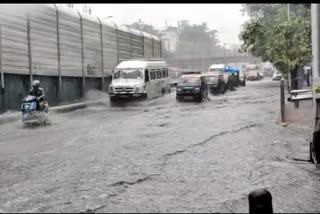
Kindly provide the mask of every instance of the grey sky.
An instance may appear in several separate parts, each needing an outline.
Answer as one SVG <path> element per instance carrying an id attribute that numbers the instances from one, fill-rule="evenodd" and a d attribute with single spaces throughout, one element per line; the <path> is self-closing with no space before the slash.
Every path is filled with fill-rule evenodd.
<path id="1" fill-rule="evenodd" d="M 200 24 L 206 21 L 210 29 L 215 29 L 219 31 L 219 39 L 221 44 L 225 43 L 229 44 L 239 44 L 238 35 L 240 31 L 240 25 L 249 18 L 246 16 L 242 16 L 240 9 L 241 9 L 241 4 L 90 4 L 91 7 L 94 14 L 103 17 L 114 16 L 110 19 L 119 24 L 130 24 L 140 18 L 147 24 L 151 24 L 158 28 L 164 28 L 166 19 L 169 26 L 177 26 L 177 22 L 180 20 L 189 20 L 189 24 Z M 75 5 L 75 7 L 80 9 L 82 5 Z"/>

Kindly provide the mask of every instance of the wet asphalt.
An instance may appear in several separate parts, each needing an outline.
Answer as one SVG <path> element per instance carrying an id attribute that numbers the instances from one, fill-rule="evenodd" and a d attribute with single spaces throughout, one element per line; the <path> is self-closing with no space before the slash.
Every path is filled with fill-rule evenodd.
<path id="1" fill-rule="evenodd" d="M 222 95 L 215 96 L 211 95 L 203 103 L 191 102 L 176 102 L 175 92 L 153 100 L 124 103 L 111 107 L 107 95 L 100 95 L 106 98 L 106 104 L 63 114 L 50 114 L 51 125 L 24 130 L 21 121 L 0 125 L 0 212 L 248 212 L 248 193 L 258 188 L 267 188 L 272 194 L 274 212 L 320 212 L 320 170 L 309 162 L 309 143 L 312 131 L 312 121 L 310 125 L 283 127 L 278 125 L 280 104 L 279 83 L 266 78 L 261 81 L 248 83 L 246 87 L 239 87 Z"/>

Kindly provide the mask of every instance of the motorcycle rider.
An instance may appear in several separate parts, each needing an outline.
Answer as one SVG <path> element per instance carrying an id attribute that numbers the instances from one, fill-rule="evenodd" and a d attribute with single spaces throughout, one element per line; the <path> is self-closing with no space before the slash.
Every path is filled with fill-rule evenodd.
<path id="1" fill-rule="evenodd" d="M 42 111 L 44 107 L 44 95 L 45 97 L 44 91 L 41 87 L 40 89 L 40 81 L 38 80 L 34 80 L 32 86 L 33 87 L 31 91 L 30 90 L 29 95 L 34 96 L 36 97 L 37 103 L 37 110 L 41 110 Z"/>

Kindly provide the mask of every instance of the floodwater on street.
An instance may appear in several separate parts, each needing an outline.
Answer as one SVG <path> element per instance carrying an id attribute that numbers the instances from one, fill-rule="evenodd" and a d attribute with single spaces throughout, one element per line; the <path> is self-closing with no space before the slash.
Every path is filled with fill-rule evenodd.
<path id="1" fill-rule="evenodd" d="M 267 188 L 272 194 L 274 212 L 316 212 L 320 210 L 319 198 L 320 194 L 320 172 L 315 165 L 309 163 L 309 143 L 312 131 L 312 122 L 304 131 L 294 126 L 284 127 L 275 124 L 279 117 L 280 100 L 279 91 L 279 82 L 267 78 L 257 82 L 248 82 L 246 87 L 239 87 L 234 91 L 228 91 L 223 95 L 211 96 L 202 103 L 192 102 L 176 102 L 175 91 L 160 98 L 141 102 L 131 102 L 111 107 L 105 94 L 106 104 L 63 114 L 51 114 L 51 126 L 24 129 L 21 121 L 0 125 L 0 212 L 168 212 L 248 212 L 248 193 L 258 188 Z"/>

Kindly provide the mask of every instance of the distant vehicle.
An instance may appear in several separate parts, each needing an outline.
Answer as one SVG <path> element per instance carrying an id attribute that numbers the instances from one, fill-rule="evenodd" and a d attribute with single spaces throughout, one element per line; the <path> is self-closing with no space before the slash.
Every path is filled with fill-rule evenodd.
<path id="1" fill-rule="evenodd" d="M 114 70 L 113 74 L 112 81 L 109 87 L 109 93 L 110 101 L 113 102 L 123 98 L 125 99 L 132 98 L 153 98 L 158 97 L 166 93 L 170 93 L 170 83 L 168 75 L 168 67 L 166 63 L 163 59 L 131 59 L 133 60 L 124 61 L 119 64 Z"/>
<path id="2" fill-rule="evenodd" d="M 240 71 L 236 68 L 227 67 L 224 69 L 224 73 L 227 74 L 228 74 L 227 88 L 231 90 L 234 90 L 234 87 L 236 87 L 240 85 L 240 80 L 239 75 L 240 77 Z"/>
<path id="3" fill-rule="evenodd" d="M 206 77 L 199 73 L 193 73 L 195 74 L 188 73 L 190 74 L 184 74 L 181 76 L 177 85 L 176 96 L 177 101 L 188 100 L 195 100 L 199 102 L 201 102 L 203 99 L 208 97 L 208 91 L 206 83 Z"/>
<path id="4" fill-rule="evenodd" d="M 239 75 L 240 85 L 245 86 L 246 86 L 246 81 L 247 79 L 245 73 L 241 70 L 239 70 Z"/>
<path id="5" fill-rule="evenodd" d="M 204 76 L 206 77 L 208 86 L 210 91 L 215 94 L 221 93 L 221 94 L 225 93 L 226 89 L 226 83 L 224 77 L 225 76 L 223 70 L 224 72 L 225 66 L 222 64 L 215 64 L 210 66 L 207 72 L 204 72 Z"/>
<path id="6" fill-rule="evenodd" d="M 274 72 L 274 68 L 273 70 L 272 66 L 265 66 L 263 69 L 264 76 L 270 76 L 271 77 Z"/>
<path id="7" fill-rule="evenodd" d="M 264 79 L 264 73 L 262 71 L 258 71 L 259 75 L 259 80 Z"/>
<path id="8" fill-rule="evenodd" d="M 282 74 L 277 70 L 275 70 L 274 74 L 273 72 L 272 80 L 275 81 L 281 80 L 282 76 Z"/>
<path id="9" fill-rule="evenodd" d="M 174 67 L 168 67 L 169 78 L 171 83 L 171 86 L 176 86 L 179 80 L 179 79 L 183 73 L 183 72 L 192 71 L 189 69 L 185 69 Z"/>
<path id="10" fill-rule="evenodd" d="M 201 75 L 204 73 L 202 71 L 194 70 L 186 70 L 181 72 L 181 76 L 184 75 L 184 76 L 188 75 L 199 74 L 197 75 Z"/>
<path id="11" fill-rule="evenodd" d="M 261 74 L 260 74 L 258 65 L 254 64 L 249 64 L 245 66 L 245 73 L 247 77 L 247 80 L 260 80 L 261 78 Z"/>

